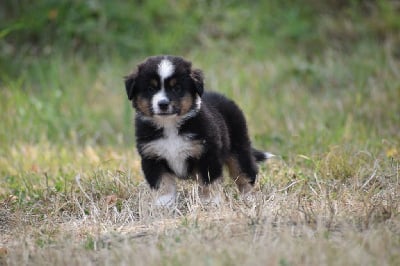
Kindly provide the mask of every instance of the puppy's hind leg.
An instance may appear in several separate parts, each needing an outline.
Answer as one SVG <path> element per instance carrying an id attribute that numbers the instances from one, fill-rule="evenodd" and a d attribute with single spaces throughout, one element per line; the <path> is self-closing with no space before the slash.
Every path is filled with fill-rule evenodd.
<path id="1" fill-rule="evenodd" d="M 240 156 L 236 154 L 232 154 L 228 159 L 226 163 L 228 167 L 229 173 L 232 178 L 236 184 L 239 190 L 243 194 L 247 194 L 253 190 L 253 186 L 255 182 L 258 171 L 257 166 L 253 160 L 251 155 L 245 156 Z"/>

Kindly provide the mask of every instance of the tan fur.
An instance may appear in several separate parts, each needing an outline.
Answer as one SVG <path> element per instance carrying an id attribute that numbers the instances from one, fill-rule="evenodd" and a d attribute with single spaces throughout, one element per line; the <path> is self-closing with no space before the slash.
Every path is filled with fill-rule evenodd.
<path id="1" fill-rule="evenodd" d="M 157 87 L 158 87 L 158 81 L 155 79 L 151 79 L 150 83 L 151 83 L 152 86 Z"/>
<path id="2" fill-rule="evenodd" d="M 250 178 L 248 178 L 245 174 L 241 172 L 239 164 L 237 160 L 237 159 L 232 156 L 227 160 L 227 162 L 226 163 L 228 167 L 229 173 L 231 177 L 234 181 L 238 188 L 241 193 L 245 194 L 249 192 L 253 189 L 253 187 L 249 182 Z"/>
<path id="3" fill-rule="evenodd" d="M 150 105 L 151 105 L 149 101 L 145 98 L 139 96 L 136 102 L 138 110 L 139 110 L 144 114 L 148 116 L 152 115 L 151 114 L 150 109 Z"/>
<path id="4" fill-rule="evenodd" d="M 208 204 L 210 203 L 218 205 L 222 199 L 221 196 L 221 182 L 222 178 L 219 178 L 211 184 L 207 185 L 204 184 L 201 178 L 198 178 L 199 185 L 198 192 L 199 198 L 203 203 Z"/>
<path id="5" fill-rule="evenodd" d="M 173 79 L 170 80 L 169 83 L 170 86 L 173 87 L 176 85 L 177 81 L 174 77 Z"/>
<path id="6" fill-rule="evenodd" d="M 190 111 L 193 104 L 193 97 L 188 93 L 186 93 L 183 98 L 182 98 L 180 103 L 181 107 L 181 111 L 180 115 L 183 115 L 189 112 Z"/>
<path id="7" fill-rule="evenodd" d="M 164 173 L 161 178 L 160 185 L 159 183 L 159 188 L 157 191 L 158 195 L 162 195 L 174 193 L 176 190 L 176 180 L 175 182 L 176 177 L 175 175 L 167 173 Z"/>
<path id="8" fill-rule="evenodd" d="M 159 185 L 159 189 L 153 193 L 156 198 L 156 206 L 166 207 L 175 204 L 176 196 L 176 176 L 172 174 L 166 173 L 164 173 L 161 178 L 160 184 Z"/>

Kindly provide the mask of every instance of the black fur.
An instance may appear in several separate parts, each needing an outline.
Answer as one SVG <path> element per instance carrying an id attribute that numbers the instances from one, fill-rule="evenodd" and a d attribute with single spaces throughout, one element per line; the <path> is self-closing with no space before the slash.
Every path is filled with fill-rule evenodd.
<path id="1" fill-rule="evenodd" d="M 223 167 L 226 163 L 237 176 L 231 176 L 235 179 L 241 177 L 240 183 L 254 184 L 258 171 L 257 162 L 267 159 L 265 153 L 252 148 L 244 115 L 236 104 L 222 95 L 214 92 L 204 92 L 203 76 L 201 70 L 192 70 L 191 63 L 179 57 L 167 56 L 156 56 L 148 59 L 138 66 L 137 70 L 125 78 L 126 91 L 129 99 L 137 110 L 135 122 L 137 148 L 142 158 L 142 167 L 145 177 L 151 188 L 158 188 L 162 174 L 167 172 L 173 174 L 182 179 L 191 178 L 197 178 L 204 184 L 209 184 L 222 176 Z M 153 106 L 151 105 L 154 95 L 162 89 L 160 84 L 165 84 L 165 95 L 173 106 L 172 111 L 176 118 L 174 123 L 164 124 L 164 116 L 157 116 Z M 173 72 L 165 81 L 161 81 L 157 71 L 162 60 L 167 60 L 173 64 Z M 201 105 L 198 104 L 198 97 L 201 97 Z M 151 88 L 156 82 L 159 87 Z M 178 163 L 175 158 L 182 160 Z"/>

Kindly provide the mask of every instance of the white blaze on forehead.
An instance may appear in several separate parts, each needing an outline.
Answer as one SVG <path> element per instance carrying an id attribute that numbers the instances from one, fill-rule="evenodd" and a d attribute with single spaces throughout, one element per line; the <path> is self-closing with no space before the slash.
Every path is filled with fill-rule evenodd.
<path id="1" fill-rule="evenodd" d="M 158 67 L 157 72 L 160 77 L 161 85 L 161 90 L 154 95 L 152 99 L 152 107 L 154 111 L 155 115 L 161 112 L 160 108 L 159 107 L 159 102 L 163 100 L 168 100 L 168 98 L 165 91 L 164 83 L 165 79 L 166 79 L 172 75 L 174 71 L 174 66 L 171 61 L 165 58 L 161 60 L 161 61 L 158 65 Z M 167 108 L 170 109 L 167 111 L 171 111 L 171 107 Z"/>
<path id="2" fill-rule="evenodd" d="M 169 77 L 173 74 L 174 70 L 174 66 L 171 61 L 167 59 L 164 59 L 159 63 L 158 68 L 158 73 L 162 81 Z"/>

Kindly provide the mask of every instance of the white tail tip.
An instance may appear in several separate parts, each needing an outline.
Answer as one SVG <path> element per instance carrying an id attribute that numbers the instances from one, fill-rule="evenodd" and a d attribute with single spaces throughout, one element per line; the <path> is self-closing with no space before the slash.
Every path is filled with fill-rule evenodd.
<path id="1" fill-rule="evenodd" d="M 265 158 L 268 159 L 275 157 L 277 156 L 273 154 L 268 152 L 264 152 Z"/>

